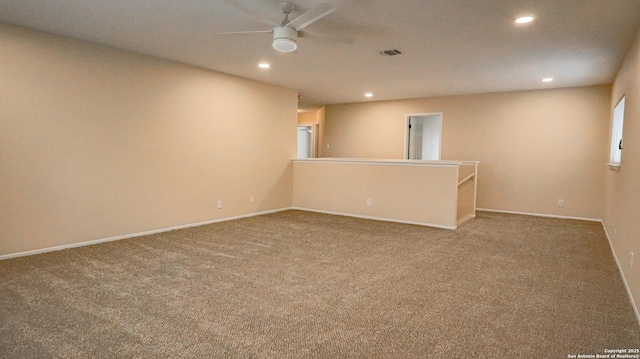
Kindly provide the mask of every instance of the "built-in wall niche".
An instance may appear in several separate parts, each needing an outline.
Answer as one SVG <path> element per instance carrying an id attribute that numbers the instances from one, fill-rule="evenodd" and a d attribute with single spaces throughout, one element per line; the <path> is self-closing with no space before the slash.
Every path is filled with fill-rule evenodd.
<path id="1" fill-rule="evenodd" d="M 429 113 L 427 114 L 418 114 L 406 115 L 405 130 L 405 159 L 418 160 L 441 160 L 442 130 L 442 113 Z"/>

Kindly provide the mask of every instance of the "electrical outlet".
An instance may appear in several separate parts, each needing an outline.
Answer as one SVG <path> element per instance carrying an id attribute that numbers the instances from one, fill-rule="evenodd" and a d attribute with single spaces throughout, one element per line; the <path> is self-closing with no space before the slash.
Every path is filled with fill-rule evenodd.
<path id="1" fill-rule="evenodd" d="M 371 198 L 367 198 L 366 201 L 366 205 L 368 206 L 372 206 L 372 200 Z"/>
<path id="2" fill-rule="evenodd" d="M 254 198 L 255 197 L 251 196 L 249 198 L 249 203 L 252 204 L 254 203 Z"/>
<path id="3" fill-rule="evenodd" d="M 557 202 L 557 206 L 559 207 L 563 207 L 564 203 L 564 200 L 562 199 L 558 199 Z"/>
<path id="4" fill-rule="evenodd" d="M 217 205 L 218 209 L 222 209 L 223 205 L 223 201 L 219 200 L 217 203 Z"/>

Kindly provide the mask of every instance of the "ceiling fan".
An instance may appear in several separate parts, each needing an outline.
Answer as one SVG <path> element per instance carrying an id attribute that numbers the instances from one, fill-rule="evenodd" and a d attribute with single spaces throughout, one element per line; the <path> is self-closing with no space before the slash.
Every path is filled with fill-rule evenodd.
<path id="1" fill-rule="evenodd" d="M 329 3 L 322 3 L 297 17 L 293 20 L 289 20 L 289 15 L 295 8 L 295 4 L 288 2 L 283 2 L 279 5 L 284 15 L 283 21 L 279 24 L 266 17 L 244 4 L 236 0 L 223 0 L 224 3 L 238 10 L 271 27 L 271 30 L 240 31 L 219 33 L 224 35 L 233 34 L 272 33 L 273 35 L 272 45 L 275 50 L 285 53 L 291 53 L 297 51 L 297 38 L 315 38 L 346 43 L 352 43 L 356 40 L 347 37 L 337 36 L 305 31 L 301 31 L 302 29 L 332 12 L 337 8 Z"/>

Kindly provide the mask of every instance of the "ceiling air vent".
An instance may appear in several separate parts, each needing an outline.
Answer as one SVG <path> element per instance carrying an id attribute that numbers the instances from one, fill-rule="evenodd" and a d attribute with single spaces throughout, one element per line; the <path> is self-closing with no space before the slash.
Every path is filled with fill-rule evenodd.
<path id="1" fill-rule="evenodd" d="M 389 50 L 381 51 L 380 54 L 384 56 L 394 56 L 402 54 L 402 52 L 396 49 L 391 49 L 393 50 Z"/>

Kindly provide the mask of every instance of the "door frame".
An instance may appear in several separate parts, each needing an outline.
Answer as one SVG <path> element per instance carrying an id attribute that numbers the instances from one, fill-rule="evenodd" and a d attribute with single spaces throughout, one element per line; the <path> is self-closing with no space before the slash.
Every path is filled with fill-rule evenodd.
<path id="1" fill-rule="evenodd" d="M 312 133 L 312 158 L 318 158 L 320 150 L 319 146 L 320 142 L 319 140 L 320 130 L 320 124 L 321 123 L 317 122 L 313 124 Z"/>

